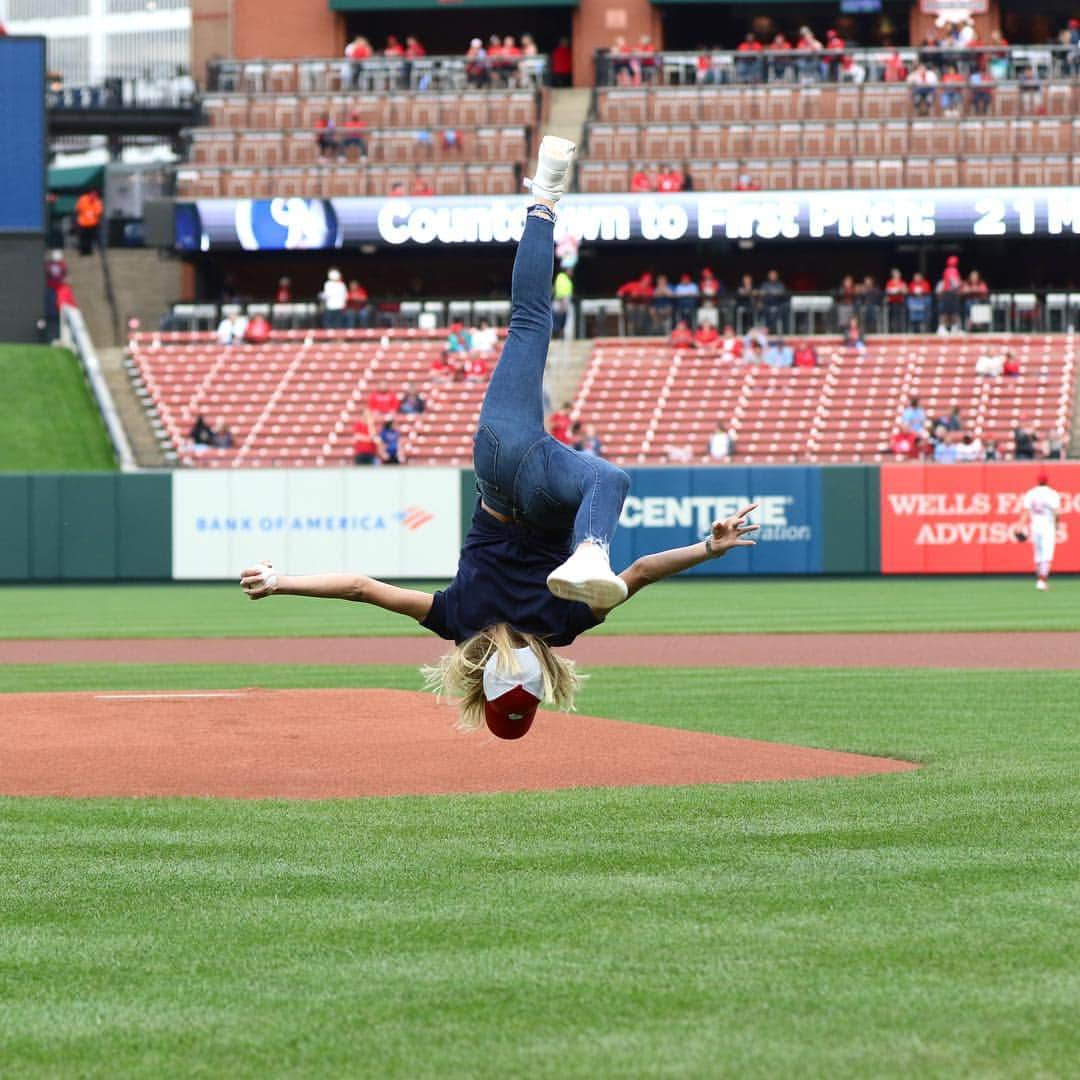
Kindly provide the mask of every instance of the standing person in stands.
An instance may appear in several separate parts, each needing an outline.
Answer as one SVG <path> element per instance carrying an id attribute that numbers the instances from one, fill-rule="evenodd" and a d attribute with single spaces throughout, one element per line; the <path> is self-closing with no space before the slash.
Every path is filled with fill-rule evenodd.
<path id="1" fill-rule="evenodd" d="M 379 456 L 379 444 L 376 432 L 376 422 L 371 412 L 367 411 L 364 416 L 356 421 L 353 429 L 354 439 L 353 450 L 354 464 L 358 466 L 371 465 L 375 464 Z"/>
<path id="2" fill-rule="evenodd" d="M 570 87 L 572 82 L 573 62 L 573 56 L 568 37 L 562 37 L 552 52 L 550 58 L 550 72 L 553 87 Z"/>
<path id="3" fill-rule="evenodd" d="M 275 303 L 290 303 L 292 299 L 291 286 L 291 278 L 284 276 L 279 279 L 275 294 Z"/>
<path id="4" fill-rule="evenodd" d="M 963 283 L 959 267 L 959 257 L 951 254 L 947 259 L 945 268 L 936 288 L 939 316 L 938 334 L 943 334 L 960 331 Z"/>
<path id="5" fill-rule="evenodd" d="M 886 323 L 884 328 L 886 332 L 900 332 L 904 330 L 906 323 L 906 300 L 908 293 L 908 286 L 898 268 L 893 268 L 885 285 Z"/>
<path id="6" fill-rule="evenodd" d="M 564 446 L 544 430 L 542 381 L 550 338 L 555 206 L 566 190 L 574 144 L 548 135 L 541 143 L 524 230 L 515 259 L 511 285 L 512 315 L 503 355 L 487 388 L 474 441 L 474 463 L 480 495 L 452 584 L 434 594 L 387 584 L 358 574 L 284 575 L 265 562 L 243 570 L 240 584 L 252 600 L 277 593 L 367 602 L 413 619 L 455 645 L 437 665 L 425 671 L 430 688 L 459 700 L 462 726 L 473 729 L 484 723 L 499 738 L 519 738 L 528 731 L 542 700 L 571 709 L 580 680 L 572 663 L 551 651 L 602 622 L 611 611 L 647 585 L 751 543 L 750 506 L 713 525 L 706 540 L 638 559 L 618 576 L 610 567 L 609 548 L 629 486 L 627 474 L 599 458 L 582 455 Z"/>
<path id="7" fill-rule="evenodd" d="M 100 225 L 104 210 L 104 205 L 97 190 L 90 190 L 82 194 L 76 202 L 75 209 L 79 251 L 81 256 L 90 256 L 100 241 Z"/>
<path id="8" fill-rule="evenodd" d="M 331 268 L 323 285 L 320 295 L 324 310 L 322 322 L 325 329 L 340 329 L 344 327 L 348 292 L 340 271 L 335 268 Z"/>

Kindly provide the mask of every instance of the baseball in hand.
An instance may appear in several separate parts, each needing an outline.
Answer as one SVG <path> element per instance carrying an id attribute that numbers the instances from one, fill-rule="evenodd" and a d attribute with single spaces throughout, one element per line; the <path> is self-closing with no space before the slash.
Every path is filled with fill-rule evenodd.
<path id="1" fill-rule="evenodd" d="M 276 590 L 278 583 L 278 576 L 270 562 L 264 560 L 253 567 L 243 570 L 241 577 L 241 584 L 250 599 L 259 599 L 271 594 Z"/>

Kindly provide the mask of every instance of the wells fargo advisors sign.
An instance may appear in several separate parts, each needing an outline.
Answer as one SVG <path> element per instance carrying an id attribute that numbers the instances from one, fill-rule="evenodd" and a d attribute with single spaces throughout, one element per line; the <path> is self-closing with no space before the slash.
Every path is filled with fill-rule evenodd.
<path id="1" fill-rule="evenodd" d="M 1025 573 L 1033 569 L 1032 545 L 1016 541 L 1011 532 L 1020 515 L 1022 494 L 1036 484 L 1036 475 L 1045 470 L 1062 499 L 1054 571 L 1080 571 L 1080 464 L 1061 462 L 1030 462 L 944 465 L 889 464 L 881 467 L 881 568 L 883 573 Z"/>

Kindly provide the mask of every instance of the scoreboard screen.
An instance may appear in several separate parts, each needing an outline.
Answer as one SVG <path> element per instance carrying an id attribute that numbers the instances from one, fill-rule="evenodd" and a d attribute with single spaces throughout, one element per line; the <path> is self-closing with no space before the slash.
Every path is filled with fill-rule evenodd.
<path id="1" fill-rule="evenodd" d="M 44 188 L 46 141 L 46 114 L 44 89 L 45 39 L 37 37 L 0 37 L 0 231 L 39 232 L 44 230 Z"/>

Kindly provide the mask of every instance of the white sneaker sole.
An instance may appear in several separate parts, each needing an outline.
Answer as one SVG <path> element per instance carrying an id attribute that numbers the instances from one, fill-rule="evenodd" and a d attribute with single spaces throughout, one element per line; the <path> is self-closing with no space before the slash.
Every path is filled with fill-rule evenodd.
<path id="1" fill-rule="evenodd" d="M 626 599 L 628 590 L 626 584 L 619 577 L 589 579 L 576 581 L 560 576 L 557 570 L 547 577 L 548 589 L 556 596 L 565 600 L 583 602 L 593 608 L 608 609 L 615 607 Z"/>

